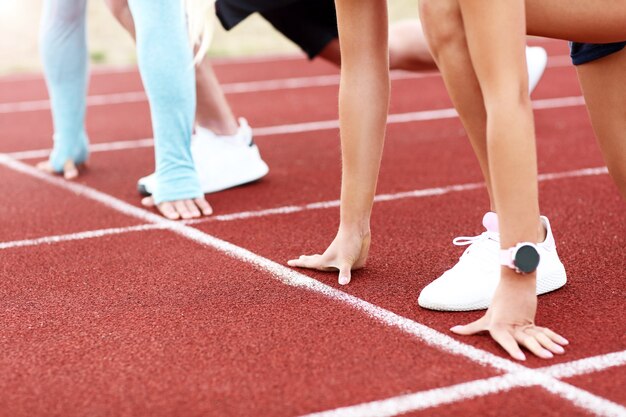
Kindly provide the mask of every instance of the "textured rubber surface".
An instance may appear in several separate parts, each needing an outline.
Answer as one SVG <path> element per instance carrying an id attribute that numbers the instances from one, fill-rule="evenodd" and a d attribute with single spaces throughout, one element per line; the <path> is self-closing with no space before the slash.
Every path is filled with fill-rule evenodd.
<path id="1" fill-rule="evenodd" d="M 293 416 L 360 404 L 491 377 L 499 372 L 425 344 L 402 330 L 374 321 L 362 311 L 307 290 L 285 286 L 268 273 L 166 231 L 151 230 L 58 243 L 48 239 L 34 246 L 0 249 L 0 353 L 0 416 L 260 416 Z M 455 186 L 481 182 L 480 171 L 457 118 L 389 125 L 378 194 L 430 189 L 423 196 L 376 203 L 373 218 L 373 242 L 370 261 L 342 291 L 450 336 L 449 327 L 475 319 L 481 313 L 440 313 L 417 308 L 415 301 L 420 289 L 454 263 L 463 250 L 452 245 L 454 236 L 481 233 L 480 220 L 487 208 L 486 192 L 478 185 L 466 191 Z M 540 297 L 537 322 L 560 331 L 572 341 L 566 355 L 547 362 L 530 357 L 524 365 L 534 368 L 626 350 L 623 309 L 625 260 L 620 251 L 626 244 L 626 209 L 608 175 L 572 174 L 574 170 L 603 166 L 584 107 L 577 105 L 535 111 L 540 173 L 570 173 L 568 178 L 544 180 L 539 187 L 543 214 L 549 216 L 569 280 L 564 288 Z M 334 200 L 339 197 L 340 160 L 338 130 L 312 130 L 306 132 L 256 137 L 255 141 L 272 171 L 259 182 L 208 196 L 217 216 Z M 78 195 L 0 166 L 0 243 L 82 231 L 137 225 L 136 221 Z M 335 234 L 339 210 L 333 204 L 288 214 L 277 213 L 246 219 L 216 217 L 193 226 L 281 264 L 293 256 L 323 250 Z M 336 85 L 228 94 L 235 110 L 257 127 L 336 119 Z M 466 392 L 449 405 L 442 396 L 431 407 L 406 416 L 486 415 L 589 415 L 580 407 L 537 386 L 473 397 Z M 94 153 L 79 182 L 139 207 L 136 180 L 154 170 L 152 148 Z M 142 101 L 89 107 L 88 128 L 94 144 L 151 137 L 148 105 Z M 337 71 L 327 64 L 292 59 L 219 64 L 215 69 L 224 84 L 293 78 L 337 76 Z M 0 153 L 50 148 L 50 115 L 45 110 L 0 113 Z M 439 76 L 393 81 L 392 113 L 442 109 L 451 106 Z M 535 100 L 581 96 L 574 70 L 566 64 L 566 43 L 541 41 L 551 57 L 551 65 L 533 96 Z M 626 407 L 624 365 L 612 369 L 566 378 L 566 382 Z M 0 80 L 0 105 L 46 99 L 41 77 L 15 77 Z M 91 85 L 92 96 L 141 91 L 141 83 L 135 70 L 94 74 Z M 489 337 L 453 337 L 457 341 L 505 357 Z M 337 289 L 336 274 L 300 271 Z M 278 103 L 270 112 L 266 103 Z"/>
<path id="2" fill-rule="evenodd" d="M 3 290 L 1 295 L 3 336 L 0 340 L 2 370 L 0 416 L 37 415 L 82 416 L 86 415 L 291 416 L 398 395 L 406 391 L 419 391 L 495 375 L 493 371 L 463 359 L 447 355 L 445 367 L 432 360 L 441 354 L 398 330 L 376 323 L 356 310 L 311 293 L 283 285 L 265 273 L 166 232 L 154 231 L 146 233 L 37 247 L 29 251 L 14 248 L 2 254 L 4 262 L 13 265 L 12 274 L 2 273 Z M 157 247 L 170 249 L 151 257 Z"/>

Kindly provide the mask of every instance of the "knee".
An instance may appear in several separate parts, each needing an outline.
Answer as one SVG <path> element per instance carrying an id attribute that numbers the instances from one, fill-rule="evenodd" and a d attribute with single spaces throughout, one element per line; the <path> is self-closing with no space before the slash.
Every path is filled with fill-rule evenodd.
<path id="1" fill-rule="evenodd" d="M 419 0 L 420 17 L 426 38 L 432 53 L 436 60 L 444 51 L 451 48 L 455 48 L 459 46 L 464 47 L 465 43 L 465 38 L 462 19 L 457 0 Z"/>

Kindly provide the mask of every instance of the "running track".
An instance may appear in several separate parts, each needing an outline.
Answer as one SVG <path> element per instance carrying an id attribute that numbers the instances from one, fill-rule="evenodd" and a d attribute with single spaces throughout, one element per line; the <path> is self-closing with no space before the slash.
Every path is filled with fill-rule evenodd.
<path id="1" fill-rule="evenodd" d="M 140 207 L 134 182 L 153 169 L 148 108 L 136 70 L 99 71 L 92 76 L 87 127 L 94 145 L 89 167 L 76 183 L 40 174 L 32 167 L 50 148 L 51 122 L 44 84 L 39 76 L 0 78 L 0 252 L 1 262 L 0 311 L 0 416 L 413 416 L 483 415 L 514 416 L 626 415 L 626 334 L 624 278 L 626 267 L 626 209 L 604 168 L 577 85 L 575 71 L 567 64 L 565 43 L 540 41 L 550 51 L 550 68 L 533 96 L 536 111 L 542 212 L 550 217 L 570 280 L 565 288 L 540 298 L 538 322 L 561 331 L 572 343 L 566 354 L 548 362 L 531 357 L 526 363 L 511 362 L 488 337 L 456 337 L 447 328 L 477 318 L 479 313 L 436 313 L 416 307 L 418 291 L 456 261 L 462 250 L 450 244 L 454 236 L 478 234 L 487 199 L 477 165 L 438 75 L 394 74 L 390 124 L 373 222 L 374 243 L 368 268 L 356 273 L 349 287 L 338 287 L 335 275 L 290 269 L 284 263 L 292 257 L 325 249 L 337 226 L 340 165 L 336 116 L 337 70 L 325 64 L 291 57 L 218 63 L 215 67 L 236 112 L 247 117 L 256 130 L 256 140 L 272 172 L 261 182 L 208 196 L 217 215 L 200 221 L 172 223 Z"/>

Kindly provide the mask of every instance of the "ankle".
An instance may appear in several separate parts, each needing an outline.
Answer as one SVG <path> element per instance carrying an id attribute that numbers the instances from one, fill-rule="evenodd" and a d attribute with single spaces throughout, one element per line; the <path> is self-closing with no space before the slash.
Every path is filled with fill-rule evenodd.
<path id="1" fill-rule="evenodd" d="M 222 136 L 231 136 L 237 134 L 239 127 L 236 121 L 228 122 L 215 121 L 211 120 L 212 121 L 198 121 L 198 125 L 203 128 L 212 131 L 215 135 Z"/>
<path id="2" fill-rule="evenodd" d="M 537 242 L 542 243 L 547 239 L 547 230 L 546 226 L 542 220 L 541 219 L 539 223 L 538 234 L 538 238 Z"/>

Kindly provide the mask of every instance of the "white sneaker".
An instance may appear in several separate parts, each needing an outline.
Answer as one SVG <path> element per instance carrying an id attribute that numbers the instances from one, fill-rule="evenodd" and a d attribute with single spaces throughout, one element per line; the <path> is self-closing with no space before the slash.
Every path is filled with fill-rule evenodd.
<path id="1" fill-rule="evenodd" d="M 499 253 L 500 247 L 497 214 L 488 211 L 483 218 L 483 224 L 486 229 L 481 235 L 473 237 L 458 237 L 452 242 L 458 246 L 469 245 L 460 258 L 457 264 L 423 289 L 419 295 L 418 302 L 420 306 L 428 309 L 444 311 L 464 311 L 488 309 L 500 279 Z M 537 270 L 537 296 L 557 289 L 565 285 L 567 279 L 565 269 L 558 256 L 554 239 L 548 219 L 542 215 L 541 220 L 547 231 L 545 242 L 537 244 L 540 255 L 540 263 Z"/>
<path id="2" fill-rule="evenodd" d="M 239 118 L 239 130 L 235 135 L 227 136 L 218 136 L 208 129 L 197 127 L 191 143 L 191 152 L 202 189 L 203 193 L 212 193 L 255 181 L 265 176 L 269 171 L 267 164 L 262 160 L 257 146 L 253 140 L 252 130 L 245 119 Z M 151 195 L 156 186 L 156 175 L 154 173 L 142 178 L 138 182 L 138 192 L 143 195 Z"/>
<path id="3" fill-rule="evenodd" d="M 547 65 L 548 57 L 546 50 L 541 47 L 532 47 L 526 46 L 526 52 L 527 66 L 529 78 L 529 92 L 532 92 L 536 87 L 542 77 Z"/>

